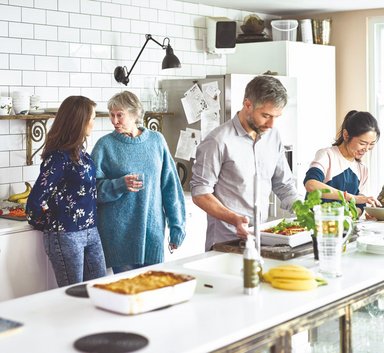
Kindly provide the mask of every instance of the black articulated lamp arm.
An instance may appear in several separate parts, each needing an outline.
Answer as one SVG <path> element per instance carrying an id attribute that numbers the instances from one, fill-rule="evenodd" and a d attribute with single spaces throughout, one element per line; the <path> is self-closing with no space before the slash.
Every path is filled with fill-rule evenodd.
<path id="1" fill-rule="evenodd" d="M 128 71 L 128 76 L 130 75 L 137 62 L 141 55 L 148 42 L 151 40 L 158 44 L 160 46 L 164 49 L 165 49 L 162 44 L 161 44 L 153 38 L 151 34 L 145 34 L 146 40 L 138 55 L 133 64 L 129 72 Z"/>
<path id="2" fill-rule="evenodd" d="M 166 56 L 163 61 L 162 68 L 163 69 L 174 67 L 181 67 L 180 61 L 178 59 L 173 53 L 173 50 L 169 43 L 169 38 L 165 37 L 162 44 L 154 39 L 151 34 L 145 34 L 146 40 L 139 53 L 132 65 L 130 70 L 128 72 L 126 67 L 119 66 L 115 68 L 114 73 L 115 80 L 122 83 L 126 85 L 129 83 L 129 77 L 131 73 L 142 53 L 148 42 L 151 40 L 157 44 L 164 49 L 166 49 Z M 165 44 L 166 40 L 168 40 L 168 44 Z M 169 59 L 171 55 L 171 61 Z"/>

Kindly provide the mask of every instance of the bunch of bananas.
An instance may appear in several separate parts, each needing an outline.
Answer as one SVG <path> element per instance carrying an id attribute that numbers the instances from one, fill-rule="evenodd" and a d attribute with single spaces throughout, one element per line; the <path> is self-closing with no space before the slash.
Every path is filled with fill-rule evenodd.
<path id="1" fill-rule="evenodd" d="M 8 201 L 14 202 L 22 204 L 26 204 L 28 197 L 32 189 L 32 186 L 27 182 L 25 182 L 26 189 L 24 192 L 20 193 L 13 194 L 9 196 Z"/>
<path id="2" fill-rule="evenodd" d="M 316 277 L 315 276 L 312 271 L 302 266 L 296 265 L 283 265 L 269 269 L 266 273 L 263 273 L 263 280 L 271 284 L 275 288 L 286 290 L 291 290 L 295 291 L 304 290 L 311 290 L 317 288 L 318 286 L 328 284 L 324 279 Z"/>

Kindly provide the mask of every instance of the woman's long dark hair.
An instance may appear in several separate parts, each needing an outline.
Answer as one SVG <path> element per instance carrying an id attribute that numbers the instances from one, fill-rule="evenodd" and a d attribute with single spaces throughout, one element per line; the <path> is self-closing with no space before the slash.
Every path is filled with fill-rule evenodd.
<path id="1" fill-rule="evenodd" d="M 333 146 L 340 146 L 344 141 L 343 135 L 343 131 L 346 130 L 348 134 L 348 139 L 347 143 L 354 137 L 360 136 L 368 132 L 372 131 L 376 132 L 377 137 L 376 141 L 378 141 L 380 137 L 380 131 L 377 120 L 368 112 L 352 110 L 353 111 L 348 112 L 344 119 L 343 123 L 339 132 L 336 140 L 333 144 Z"/>
<path id="2" fill-rule="evenodd" d="M 41 157 L 44 160 L 51 152 L 58 150 L 69 152 L 71 160 L 78 163 L 80 156 L 80 152 L 86 139 L 86 132 L 88 124 L 93 112 L 93 109 L 96 105 L 96 103 L 88 98 L 83 96 L 68 96 L 62 103 L 59 108 L 53 123 L 47 135 L 44 148 Z"/>

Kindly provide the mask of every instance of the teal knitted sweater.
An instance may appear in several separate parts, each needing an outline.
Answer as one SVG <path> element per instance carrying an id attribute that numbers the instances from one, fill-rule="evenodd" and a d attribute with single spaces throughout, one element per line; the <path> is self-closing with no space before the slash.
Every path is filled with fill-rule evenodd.
<path id="1" fill-rule="evenodd" d="M 97 189 L 98 194 L 97 199 L 98 228 L 102 242 L 108 267 L 136 264 L 152 264 L 164 262 L 164 245 L 165 227 L 167 221 L 170 229 L 170 242 L 180 246 L 185 236 L 185 203 L 184 196 L 175 165 L 165 140 L 162 134 L 142 127 L 142 134 L 134 138 L 118 133 L 114 131 L 98 140 L 92 152 L 92 157 L 96 167 Z M 140 172 L 144 173 L 144 189 L 137 192 L 128 191 L 125 184 L 124 176 L 131 172 L 136 173 Z"/>

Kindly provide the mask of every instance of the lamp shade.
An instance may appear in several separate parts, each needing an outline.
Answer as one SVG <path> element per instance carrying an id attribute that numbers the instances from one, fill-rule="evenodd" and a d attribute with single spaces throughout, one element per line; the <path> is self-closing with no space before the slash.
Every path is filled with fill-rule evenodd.
<path id="1" fill-rule="evenodd" d="M 181 66 L 181 64 L 179 60 L 176 55 L 175 56 L 172 47 L 168 44 L 166 48 L 166 54 L 162 62 L 162 69 L 176 68 L 180 68 Z"/>

